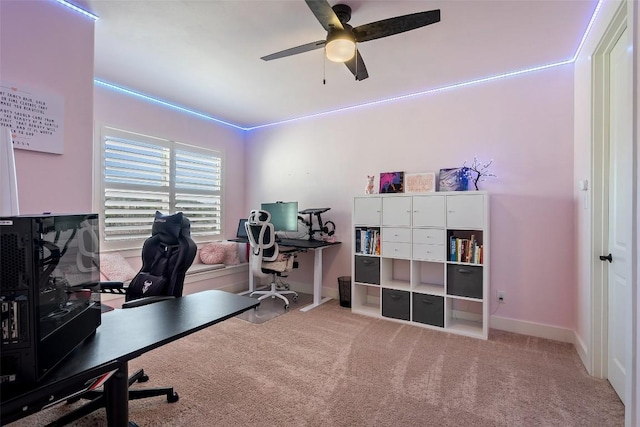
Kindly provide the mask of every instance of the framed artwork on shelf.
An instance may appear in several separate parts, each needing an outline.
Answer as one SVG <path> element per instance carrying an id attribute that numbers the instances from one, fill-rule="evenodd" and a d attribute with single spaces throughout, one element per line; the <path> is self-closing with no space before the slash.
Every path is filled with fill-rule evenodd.
<path id="1" fill-rule="evenodd" d="M 434 192 L 436 188 L 436 180 L 434 172 L 427 172 L 423 173 L 413 173 L 405 175 L 405 193 L 413 193 Z"/>
<path id="2" fill-rule="evenodd" d="M 400 193 L 404 192 L 404 172 L 386 172 L 380 174 L 380 178 L 379 193 Z"/>
<path id="3" fill-rule="evenodd" d="M 466 191 L 468 188 L 468 168 L 464 167 L 460 168 L 454 168 L 440 169 L 438 183 L 438 191 L 442 192 L 445 191 Z"/>

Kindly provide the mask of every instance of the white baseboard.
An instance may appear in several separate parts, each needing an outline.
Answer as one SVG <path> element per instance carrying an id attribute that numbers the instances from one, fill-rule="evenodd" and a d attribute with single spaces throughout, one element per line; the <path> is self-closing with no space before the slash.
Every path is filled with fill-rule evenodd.
<path id="1" fill-rule="evenodd" d="M 573 330 L 554 326 L 502 317 L 496 316 L 490 316 L 489 327 L 495 329 L 531 336 L 575 344 L 575 334 Z"/>
<path id="2" fill-rule="evenodd" d="M 593 375 L 591 367 L 591 362 L 588 356 L 588 351 L 586 345 L 578 335 L 574 333 L 574 337 L 573 342 L 575 348 L 581 360 L 587 371 L 591 375 Z"/>
<path id="3" fill-rule="evenodd" d="M 526 335 L 570 343 L 574 345 L 581 359 L 586 367 L 587 353 L 584 344 L 577 336 L 573 330 L 550 325 L 543 324 L 496 316 L 490 316 L 489 324 L 490 328 Z M 303 293 L 313 294 L 313 286 L 311 283 L 287 282 L 293 290 Z M 330 288 L 322 287 L 322 297 L 329 297 L 335 299 L 339 299 L 339 290 L 336 288 Z"/>

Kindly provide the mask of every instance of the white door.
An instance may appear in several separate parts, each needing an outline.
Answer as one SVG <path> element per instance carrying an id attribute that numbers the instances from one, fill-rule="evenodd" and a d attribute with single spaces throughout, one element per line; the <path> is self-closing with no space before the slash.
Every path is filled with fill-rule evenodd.
<path id="1" fill-rule="evenodd" d="M 612 261 L 609 263 L 608 276 L 608 379 L 623 402 L 625 401 L 625 377 L 629 361 L 626 360 L 627 346 L 630 340 L 631 306 L 631 279 L 632 187 L 632 111 L 630 31 L 626 29 L 615 44 L 610 54 L 609 73 L 610 78 L 609 139 L 610 168 L 609 177 L 609 233 L 608 246 Z"/>

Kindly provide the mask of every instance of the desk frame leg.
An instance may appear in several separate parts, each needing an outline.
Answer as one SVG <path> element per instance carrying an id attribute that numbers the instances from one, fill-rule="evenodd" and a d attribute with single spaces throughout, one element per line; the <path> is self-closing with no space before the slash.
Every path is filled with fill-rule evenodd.
<path id="1" fill-rule="evenodd" d="M 315 248 L 314 251 L 314 264 L 313 295 L 313 303 L 304 307 L 299 310 L 305 312 L 317 307 L 322 304 L 332 299 L 329 297 L 322 298 L 323 268 L 323 261 L 322 252 L 323 248 Z"/>
<path id="2" fill-rule="evenodd" d="M 256 290 L 255 285 L 255 279 L 253 274 L 252 265 L 252 258 L 250 253 L 248 262 L 249 264 L 249 280 L 248 291 L 240 292 L 239 295 L 246 295 L 250 294 Z"/>
<path id="3" fill-rule="evenodd" d="M 104 386 L 105 406 L 107 418 L 107 423 L 109 427 L 125 427 L 129 426 L 128 402 L 128 364 L 125 360 L 119 363 L 118 371 L 106 382 Z"/>

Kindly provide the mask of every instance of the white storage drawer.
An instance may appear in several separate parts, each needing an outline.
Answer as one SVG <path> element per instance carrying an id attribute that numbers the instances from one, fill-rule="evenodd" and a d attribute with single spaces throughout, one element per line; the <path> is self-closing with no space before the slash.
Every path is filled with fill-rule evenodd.
<path id="1" fill-rule="evenodd" d="M 387 227 L 382 229 L 382 241 L 387 242 L 411 242 L 411 230 L 408 228 L 389 228 Z"/>
<path id="2" fill-rule="evenodd" d="M 382 247 L 382 257 L 393 258 L 411 258 L 411 243 L 406 242 L 383 242 Z"/>
<path id="3" fill-rule="evenodd" d="M 432 245 L 426 244 L 414 243 L 412 255 L 413 259 L 425 260 L 432 261 L 438 261 L 442 262 L 445 261 L 445 245 Z"/>
<path id="4" fill-rule="evenodd" d="M 417 243 L 435 245 L 445 245 L 446 239 L 446 233 L 444 229 L 413 229 L 413 243 L 416 244 Z"/>

